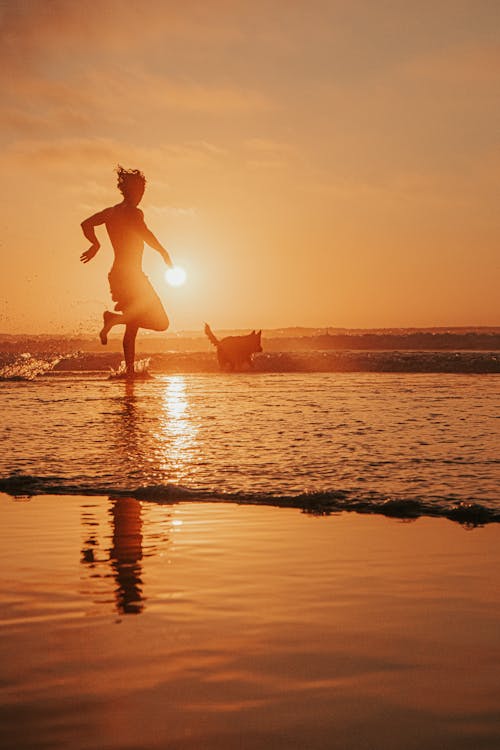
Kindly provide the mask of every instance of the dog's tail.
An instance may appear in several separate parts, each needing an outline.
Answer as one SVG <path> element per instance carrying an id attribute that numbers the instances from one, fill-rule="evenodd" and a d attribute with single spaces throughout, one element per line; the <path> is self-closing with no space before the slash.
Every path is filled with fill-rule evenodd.
<path id="1" fill-rule="evenodd" d="M 212 344 L 217 347 L 219 345 L 219 341 L 214 334 L 211 329 L 207 322 L 205 324 L 204 331 L 206 335 L 209 339 Z"/>

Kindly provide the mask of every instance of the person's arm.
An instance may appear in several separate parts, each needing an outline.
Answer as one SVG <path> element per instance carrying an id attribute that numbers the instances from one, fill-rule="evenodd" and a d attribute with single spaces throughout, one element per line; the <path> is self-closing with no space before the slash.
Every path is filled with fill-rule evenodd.
<path id="1" fill-rule="evenodd" d="M 168 252 L 159 241 L 156 237 L 146 225 L 141 211 L 141 234 L 144 241 L 148 246 L 156 250 L 162 257 L 167 266 L 173 267 L 172 261 Z"/>
<path id="2" fill-rule="evenodd" d="M 95 233 L 95 226 L 105 223 L 108 209 L 106 209 L 84 220 L 81 224 L 81 227 L 84 235 L 91 243 L 91 247 L 80 256 L 80 260 L 84 263 L 89 262 L 96 254 L 100 248 L 100 244 Z"/>

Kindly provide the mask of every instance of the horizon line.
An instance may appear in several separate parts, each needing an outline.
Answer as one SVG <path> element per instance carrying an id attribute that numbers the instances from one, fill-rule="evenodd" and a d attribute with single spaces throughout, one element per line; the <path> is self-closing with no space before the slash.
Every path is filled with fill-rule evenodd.
<path id="1" fill-rule="evenodd" d="M 291 325 L 262 328 L 263 334 L 267 333 L 291 331 L 323 331 L 323 335 L 328 335 L 332 332 L 378 332 L 411 331 L 419 332 L 430 331 L 451 331 L 498 330 L 500 333 L 500 324 L 479 325 L 475 324 L 465 325 L 453 325 L 439 325 L 403 326 L 399 325 L 389 326 L 355 327 L 327 325 L 311 326 L 303 325 Z M 69 338 L 92 339 L 96 337 L 94 333 L 82 333 L 73 331 L 53 332 L 44 331 L 36 332 L 12 332 L 0 331 L 0 337 L 50 337 L 55 338 L 62 337 Z M 149 338 L 165 339 L 164 338 L 190 335 L 204 338 L 203 329 L 197 329 L 183 328 L 162 333 L 153 331 L 140 330 L 139 335 Z M 220 332 L 230 331 L 235 332 L 253 330 L 249 327 L 226 327 L 216 328 Z M 120 338 L 120 334 L 114 334 L 113 338 Z"/>

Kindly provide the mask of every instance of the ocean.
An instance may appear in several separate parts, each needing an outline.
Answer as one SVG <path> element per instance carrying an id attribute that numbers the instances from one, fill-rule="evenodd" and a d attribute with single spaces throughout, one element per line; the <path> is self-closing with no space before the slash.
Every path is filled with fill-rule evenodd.
<path id="1" fill-rule="evenodd" d="M 176 359 L 176 372 L 154 359 L 141 365 L 152 377 L 127 382 L 101 365 L 108 355 L 40 357 L 26 353 L 4 358 L 0 375 L 0 523 L 4 533 L 0 553 L 0 720 L 4 750 L 335 750 L 492 750 L 500 746 L 499 690 L 500 558 L 499 375 L 485 372 L 387 371 L 286 371 L 290 361 L 244 374 L 221 374 L 196 355 Z M 401 370 L 400 354 L 383 353 L 383 361 Z"/>
<path id="2" fill-rule="evenodd" d="M 44 359 L 23 355 L 2 367 L 0 389 L 1 429 L 0 490 L 19 496 L 48 493 L 125 495 L 159 501 L 192 498 L 294 506 L 320 513 L 351 510 L 414 518 L 421 515 L 446 516 L 464 523 L 478 524 L 500 520 L 500 459 L 499 454 L 500 382 L 497 374 L 429 372 L 257 372 L 234 374 L 215 372 L 154 372 L 153 378 L 131 382 L 110 378 L 106 371 L 70 369 L 81 364 L 77 358 L 65 358 L 65 369 L 53 369 L 59 358 Z"/>

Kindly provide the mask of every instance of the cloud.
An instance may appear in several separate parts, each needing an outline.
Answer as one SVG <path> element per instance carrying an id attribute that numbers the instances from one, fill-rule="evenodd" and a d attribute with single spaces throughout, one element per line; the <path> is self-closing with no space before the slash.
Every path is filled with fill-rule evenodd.
<path id="1" fill-rule="evenodd" d="M 66 0 L 24 0 L 18 3 L 1 3 L 0 83 L 2 90 L 1 135 L 6 142 L 27 137 L 34 140 L 47 138 L 51 133 L 59 138 L 84 138 L 93 133 L 103 138 L 119 132 L 121 137 L 147 136 L 149 143 L 163 141 L 162 130 L 180 132 L 198 116 L 212 119 L 225 118 L 228 127 L 231 118 L 243 118 L 276 109 L 276 101 L 252 81 L 245 81 L 233 73 L 230 64 L 233 48 L 246 34 L 232 13 L 225 13 L 231 6 L 222 0 L 216 0 L 207 6 L 187 0 L 183 5 L 165 0 L 151 0 L 143 4 L 109 0 L 87 5 Z M 191 128 L 191 136 L 198 134 Z"/>
<path id="2" fill-rule="evenodd" d="M 460 176 L 447 174 L 440 171 L 408 170 L 401 169 L 370 180 L 360 176 L 356 178 L 323 179 L 309 180 L 303 184 L 302 188 L 305 192 L 316 196 L 320 204 L 330 200 L 332 206 L 339 201 L 361 206 L 375 206 L 379 208 L 393 210 L 396 206 L 405 207 L 410 213 L 414 210 L 438 209 L 455 211 L 461 209 L 465 212 L 478 197 L 471 187 L 471 176 L 464 174 Z M 479 166 L 474 170 L 475 186 L 485 181 L 493 174 L 494 170 L 484 174 Z M 422 213 L 422 223 L 426 214 Z"/>
<path id="3" fill-rule="evenodd" d="M 244 141 L 243 147 L 250 157 L 246 160 L 247 167 L 253 170 L 278 170 L 289 166 L 297 157 L 297 148 L 291 144 L 270 139 L 264 138 L 252 138 Z"/>
<path id="4" fill-rule="evenodd" d="M 211 149 L 207 143 L 161 143 L 152 147 L 138 146 L 130 142 L 107 138 L 92 137 L 90 138 L 35 139 L 16 142 L 7 147 L 4 152 L 5 158 L 23 164 L 35 165 L 37 168 L 57 172 L 76 172 L 94 175 L 100 170 L 109 171 L 111 165 L 122 163 L 128 165 L 138 165 L 146 171 L 150 170 L 157 174 L 164 170 L 182 170 L 215 164 L 222 158 L 223 152 L 219 153 L 219 149 Z"/>
<path id="5" fill-rule="evenodd" d="M 162 206 L 152 205 L 148 207 L 148 212 L 160 215 L 183 217 L 191 218 L 196 216 L 197 210 L 193 207 L 169 206 L 171 205 Z"/>
<path id="6" fill-rule="evenodd" d="M 103 71 L 84 71 L 74 75 L 68 80 L 57 80 L 24 74 L 9 78 L 3 85 L 4 106 L 0 121 L 0 126 L 7 138 L 44 137 L 50 133 L 64 137 L 116 131 L 136 135 L 138 128 L 147 128 L 149 139 L 160 140 L 160 131 L 176 124 L 180 131 L 183 117 L 190 119 L 197 115 L 213 118 L 241 118 L 256 113 L 272 110 L 275 106 L 271 100 L 256 90 L 214 84 L 203 84 L 187 80 L 175 80 L 162 74 L 143 70 L 112 69 Z M 200 141 L 199 146 L 220 154 L 224 149 L 212 143 Z"/>
<path id="7" fill-rule="evenodd" d="M 260 153 L 290 153 L 295 150 L 294 146 L 288 143 L 262 138 L 252 138 L 246 140 L 243 145 L 248 150 Z"/>
<path id="8" fill-rule="evenodd" d="M 287 166 L 287 162 L 283 160 L 275 159 L 251 159 L 246 162 L 247 166 L 251 169 L 262 170 L 274 170 L 281 169 Z"/>
<path id="9" fill-rule="evenodd" d="M 222 0 L 213 0 L 207 6 L 188 0 L 182 4 L 168 0 L 149 0 L 143 3 L 127 2 L 120 0 L 102 0 L 98 3 L 81 3 L 70 0 L 24 0 L 16 3 L 2 3 L 0 19 L 3 41 L 0 57 L 19 69 L 38 62 L 45 56 L 46 60 L 60 52 L 68 54 L 70 63 L 75 52 L 87 50 L 88 64 L 93 65 L 95 55 L 107 54 L 112 58 L 116 55 L 146 51 L 156 43 L 163 43 L 167 48 L 176 41 L 183 45 L 190 40 L 200 45 L 219 45 L 225 42 L 235 41 L 242 33 L 229 14 L 221 17 L 217 11 L 228 7 Z"/>
<path id="10" fill-rule="evenodd" d="M 68 107 L 48 108 L 39 108 L 38 112 L 29 107 L 34 103 L 32 99 L 27 108 L 15 105 L 3 107 L 0 116 L 0 129 L 6 134 L 10 134 L 18 137 L 49 134 L 55 132 L 80 130 L 87 129 L 91 122 L 91 118 L 82 112 L 78 112 Z"/>

